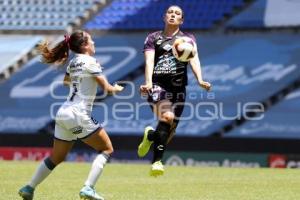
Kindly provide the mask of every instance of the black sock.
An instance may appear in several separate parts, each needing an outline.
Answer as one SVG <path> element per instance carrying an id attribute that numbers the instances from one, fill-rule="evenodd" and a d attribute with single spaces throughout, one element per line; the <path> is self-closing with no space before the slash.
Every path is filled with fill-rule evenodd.
<path id="1" fill-rule="evenodd" d="M 49 170 L 53 170 L 56 166 L 52 161 L 50 158 L 51 157 L 48 157 L 44 159 L 44 162 L 47 167 Z"/>
<path id="2" fill-rule="evenodd" d="M 170 128 L 170 124 L 169 124 L 165 122 L 160 121 L 158 124 L 158 125 L 154 134 L 154 147 L 153 152 L 154 150 L 153 159 L 153 163 L 162 159 L 163 155 L 164 152 L 166 148 L 166 144 L 169 136 Z"/>
<path id="3" fill-rule="evenodd" d="M 155 131 L 153 130 L 149 130 L 148 132 L 147 139 L 150 141 L 154 141 L 155 133 Z"/>

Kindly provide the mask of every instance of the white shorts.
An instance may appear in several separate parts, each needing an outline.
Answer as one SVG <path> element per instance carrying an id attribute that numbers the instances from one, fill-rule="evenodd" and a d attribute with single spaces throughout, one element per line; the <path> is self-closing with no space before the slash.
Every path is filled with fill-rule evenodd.
<path id="1" fill-rule="evenodd" d="M 62 106 L 58 111 L 56 117 L 55 130 L 54 137 L 57 139 L 67 141 L 73 141 L 79 139 L 83 139 L 94 133 L 101 128 L 100 124 L 95 120 L 88 114 L 85 112 L 83 112 L 78 109 L 71 106 Z"/>

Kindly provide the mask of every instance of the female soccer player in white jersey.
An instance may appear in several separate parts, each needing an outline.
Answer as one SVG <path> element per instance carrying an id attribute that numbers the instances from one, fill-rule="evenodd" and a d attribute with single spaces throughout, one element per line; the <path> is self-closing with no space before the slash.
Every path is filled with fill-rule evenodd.
<path id="1" fill-rule="evenodd" d="M 68 59 L 70 50 L 74 52 L 75 56 L 69 63 L 64 79 L 64 84 L 70 86 L 70 94 L 67 100 L 59 109 L 56 116 L 55 132 L 54 137 L 54 143 L 51 155 L 42 162 L 39 166 L 32 178 L 26 186 L 22 187 L 19 191 L 20 196 L 25 200 L 29 200 L 33 199 L 35 187 L 39 184 L 51 173 L 54 168 L 64 160 L 76 140 L 79 139 L 96 150 L 99 154 L 94 159 L 91 169 L 82 189 L 80 190 L 79 195 L 82 199 L 97 200 L 101 200 L 104 198 L 95 192 L 94 187 L 109 157 L 113 152 L 113 147 L 109 137 L 103 127 L 91 117 L 92 108 L 98 85 L 102 87 L 105 92 L 114 93 L 122 91 L 123 87 L 117 85 L 111 86 L 103 74 L 100 65 L 93 56 L 95 52 L 94 42 L 89 34 L 84 31 L 77 31 L 69 36 L 65 35 L 65 40 L 61 41 L 58 45 L 50 49 L 47 43 L 40 44 L 38 48 L 40 51 L 44 62 L 50 64 L 54 63 L 61 64 L 65 63 Z"/>
<path id="2" fill-rule="evenodd" d="M 155 176 L 162 175 L 164 171 L 163 165 L 161 161 L 167 144 L 171 139 L 174 134 L 184 107 L 186 93 L 187 77 L 187 70 L 188 62 L 182 62 L 176 59 L 172 52 L 172 46 L 176 38 L 181 37 L 190 37 L 196 44 L 195 37 L 191 34 L 180 31 L 180 26 L 183 22 L 184 15 L 182 9 L 176 5 L 171 5 L 166 11 L 164 17 L 165 26 L 163 31 L 157 31 L 149 34 L 145 41 L 144 47 L 145 63 L 145 84 L 140 86 L 141 93 L 148 94 L 148 101 L 149 101 L 153 111 L 159 119 L 158 124 L 155 131 L 152 127 L 146 127 L 145 130 L 143 139 L 138 148 L 138 155 L 143 158 L 148 152 L 151 145 L 154 144 L 152 166 L 151 165 L 150 175 Z M 196 46 L 196 54 L 189 62 L 200 87 L 209 90 L 211 86 L 210 82 L 203 81 L 202 76 L 200 63 Z"/>

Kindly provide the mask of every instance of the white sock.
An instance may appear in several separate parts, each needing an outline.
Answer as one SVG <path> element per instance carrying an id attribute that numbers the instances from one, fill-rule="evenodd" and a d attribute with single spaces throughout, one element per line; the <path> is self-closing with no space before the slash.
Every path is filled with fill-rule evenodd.
<path id="1" fill-rule="evenodd" d="M 109 155 L 102 153 L 98 155 L 97 155 L 94 160 L 92 164 L 92 166 L 87 179 L 85 182 L 85 185 L 89 186 L 94 187 L 97 181 L 103 170 L 104 166 L 106 163 L 109 157 Z"/>
<path id="2" fill-rule="evenodd" d="M 34 188 L 44 180 L 52 171 L 52 170 L 55 166 L 50 166 L 50 168 L 53 168 L 51 169 L 49 169 L 45 163 L 45 160 L 49 159 L 47 158 L 43 161 L 42 161 L 37 169 L 30 182 L 29 183 L 30 186 Z"/>

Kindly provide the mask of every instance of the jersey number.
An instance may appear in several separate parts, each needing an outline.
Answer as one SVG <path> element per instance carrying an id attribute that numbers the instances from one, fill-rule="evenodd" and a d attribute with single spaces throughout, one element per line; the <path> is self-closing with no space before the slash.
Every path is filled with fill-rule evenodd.
<path id="1" fill-rule="evenodd" d="M 73 83 L 73 90 L 71 98 L 70 96 L 70 101 L 73 101 L 74 98 L 77 92 L 78 92 L 77 85 L 76 83 Z"/>

